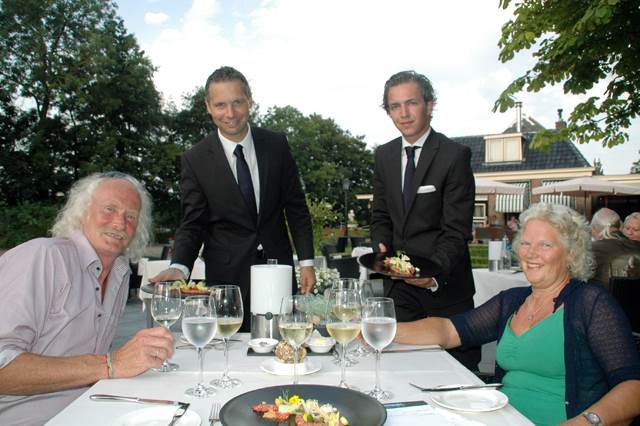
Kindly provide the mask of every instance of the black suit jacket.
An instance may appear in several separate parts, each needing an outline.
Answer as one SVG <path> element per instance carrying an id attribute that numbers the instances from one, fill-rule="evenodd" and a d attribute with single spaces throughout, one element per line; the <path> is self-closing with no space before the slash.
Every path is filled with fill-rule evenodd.
<path id="1" fill-rule="evenodd" d="M 297 167 L 289 148 L 285 135 L 263 129 L 251 127 L 260 178 L 259 214 L 256 221 L 249 212 L 223 150 L 217 131 L 212 133 L 183 154 L 181 161 L 181 189 L 182 221 L 175 238 L 172 262 L 192 267 L 201 246 L 204 242 L 203 258 L 205 262 L 207 281 L 240 285 L 242 289 L 245 313 L 249 313 L 250 266 L 261 261 L 257 256 L 257 248 L 261 244 L 264 250 L 263 259 L 274 258 L 281 264 L 293 265 L 292 250 L 287 230 L 287 222 L 300 259 L 312 259 L 314 254 L 311 221 L 301 185 Z"/>
<path id="2" fill-rule="evenodd" d="M 402 196 L 402 178 L 401 162 L 402 140 L 398 138 L 378 148 L 375 155 L 374 190 L 371 231 L 374 250 L 378 250 L 378 243 L 382 242 L 391 251 L 402 250 L 408 253 L 433 259 L 442 266 L 443 273 L 435 277 L 440 287 L 435 293 L 399 282 L 385 282 L 385 292 L 392 295 L 393 286 L 402 286 L 415 301 L 415 316 L 401 320 L 422 318 L 435 313 L 440 316 L 448 316 L 459 311 L 448 307 L 471 301 L 475 291 L 469 253 L 467 244 L 471 237 L 475 192 L 475 183 L 470 163 L 471 153 L 469 148 L 453 141 L 432 129 L 420 152 L 415 175 L 409 209 L 405 213 Z M 435 190 L 427 193 L 431 188 L 424 188 L 418 193 L 419 187 L 432 186 Z"/>

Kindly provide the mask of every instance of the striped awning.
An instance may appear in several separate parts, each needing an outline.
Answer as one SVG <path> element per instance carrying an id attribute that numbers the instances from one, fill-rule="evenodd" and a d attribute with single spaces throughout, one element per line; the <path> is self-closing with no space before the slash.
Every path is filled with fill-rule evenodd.
<path id="1" fill-rule="evenodd" d="M 496 212 L 509 213 L 514 213 L 523 211 L 529 204 L 529 192 L 528 188 L 529 184 L 528 182 L 521 182 L 517 183 L 511 183 L 512 185 L 524 188 L 524 194 L 496 194 Z"/>
<path id="2" fill-rule="evenodd" d="M 574 209 L 576 204 L 575 197 L 558 194 L 540 194 L 540 201 L 545 203 L 562 205 L 570 207 Z M 542 187 L 546 186 L 560 182 L 562 182 L 558 180 L 550 180 L 542 182 Z"/>

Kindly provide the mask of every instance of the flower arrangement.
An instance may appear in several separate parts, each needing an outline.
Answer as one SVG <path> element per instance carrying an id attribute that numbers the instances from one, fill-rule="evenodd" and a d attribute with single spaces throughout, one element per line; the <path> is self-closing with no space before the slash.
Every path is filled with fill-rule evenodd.
<path id="1" fill-rule="evenodd" d="M 315 268 L 316 284 L 313 289 L 311 294 L 323 296 L 325 290 L 332 287 L 333 282 L 341 278 L 337 269 L 329 268 Z M 296 266 L 295 270 L 296 274 L 296 279 L 298 284 L 298 288 L 300 288 L 300 268 Z"/>

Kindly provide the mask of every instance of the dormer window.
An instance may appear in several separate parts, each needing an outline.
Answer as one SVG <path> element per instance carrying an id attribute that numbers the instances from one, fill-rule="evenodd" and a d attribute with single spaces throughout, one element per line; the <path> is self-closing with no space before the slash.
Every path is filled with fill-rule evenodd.
<path id="1" fill-rule="evenodd" d="M 485 163 L 506 162 L 515 162 L 523 160 L 523 139 L 521 133 L 513 133 L 509 134 L 504 134 L 485 136 Z"/>

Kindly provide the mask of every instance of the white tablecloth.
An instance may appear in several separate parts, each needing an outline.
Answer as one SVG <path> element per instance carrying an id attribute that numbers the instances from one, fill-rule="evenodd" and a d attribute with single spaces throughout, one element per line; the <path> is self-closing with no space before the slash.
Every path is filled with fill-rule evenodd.
<path id="1" fill-rule="evenodd" d="M 484 303 L 501 291 L 515 287 L 523 287 L 530 286 L 522 272 L 513 273 L 509 271 L 503 272 L 491 272 L 487 269 L 473 269 L 473 275 L 475 284 L 476 292 L 474 296 L 474 303 L 476 307 Z M 493 342 L 482 346 L 482 358 L 478 369 L 483 373 L 494 374 L 495 362 L 496 342 Z"/>
<path id="2" fill-rule="evenodd" d="M 132 379 L 103 380 L 97 383 L 69 406 L 46 424 L 51 426 L 84 425 L 90 424 L 96 426 L 111 424 L 116 417 L 145 407 L 138 404 L 121 402 L 94 402 L 89 399 L 90 394 L 101 393 L 185 401 L 191 403 L 189 410 L 195 410 L 205 423 L 213 400 L 223 403 L 236 396 L 257 388 L 291 383 L 291 376 L 276 376 L 261 371 L 259 365 L 269 357 L 246 355 L 247 345 L 243 342 L 233 342 L 230 348 L 230 375 L 243 381 L 240 387 L 230 390 L 220 390 L 213 398 L 201 399 L 191 398 L 184 395 L 184 390 L 197 382 L 196 353 L 193 349 L 177 350 L 172 361 L 180 364 L 180 371 L 168 373 L 149 372 Z M 482 383 L 479 379 L 444 351 L 383 354 L 381 364 L 381 383 L 383 388 L 392 392 L 395 396 L 390 402 L 424 400 L 429 402 L 428 394 L 419 391 L 409 385 L 408 381 L 427 386 L 458 383 Z M 455 413 L 469 420 L 474 420 L 486 425 L 531 425 L 529 421 L 510 405 L 500 410 L 484 413 Z M 320 372 L 300 377 L 300 384 L 338 385 L 340 368 L 332 363 L 332 356 L 312 356 L 313 361 L 322 364 Z M 347 369 L 347 382 L 363 390 L 370 390 L 374 384 L 374 355 L 360 360 L 359 364 Z M 205 353 L 205 377 L 207 381 L 220 376 L 223 365 L 223 351 L 214 349 Z M 470 424 L 462 418 L 452 424 Z M 350 419 L 352 425 L 358 425 L 357 419 Z M 248 340 L 248 335 L 240 334 L 244 340 Z"/>

